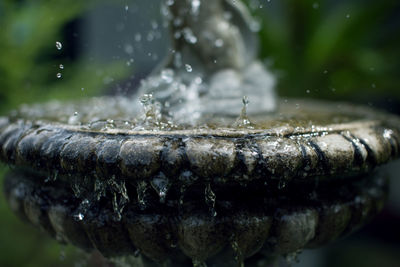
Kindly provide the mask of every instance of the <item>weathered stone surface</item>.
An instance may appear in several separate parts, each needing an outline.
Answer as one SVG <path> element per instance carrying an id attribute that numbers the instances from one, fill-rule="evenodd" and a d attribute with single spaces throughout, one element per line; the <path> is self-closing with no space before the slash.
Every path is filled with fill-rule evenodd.
<path id="1" fill-rule="evenodd" d="M 184 172 L 189 171 L 202 178 L 228 182 L 236 181 L 244 183 L 259 179 L 269 180 L 278 178 L 289 182 L 294 179 L 303 179 L 311 181 L 317 176 L 324 176 L 333 179 L 337 177 L 352 176 L 356 173 L 368 171 L 399 156 L 400 148 L 399 124 L 392 115 L 386 121 L 383 114 L 361 109 L 353 113 L 354 118 L 347 118 L 340 122 L 333 124 L 328 121 L 335 111 L 330 105 L 326 105 L 315 119 L 312 107 L 301 111 L 302 115 L 297 115 L 287 107 L 289 111 L 282 110 L 280 118 L 268 117 L 264 119 L 272 124 L 264 123 L 252 129 L 228 127 L 205 129 L 194 126 L 178 130 L 165 131 L 159 130 L 144 130 L 136 131 L 117 128 L 93 129 L 89 127 L 52 122 L 40 117 L 29 120 L 3 118 L 0 130 L 0 155 L 2 160 L 9 164 L 54 172 L 77 174 L 83 176 L 95 172 L 98 178 L 107 178 L 111 176 L 122 176 L 128 179 L 149 181 L 161 172 L 174 182 Z M 293 126 L 281 118 L 285 113 L 292 120 L 299 116 L 299 121 Z M 311 116 L 307 123 L 303 122 L 307 116 Z M 107 97 L 103 103 L 107 107 Z M 255 118 L 262 121 L 262 117 Z M 318 102 L 312 105 L 318 106 Z"/>
<path id="2" fill-rule="evenodd" d="M 226 258 L 225 265 L 229 266 L 234 261 L 240 262 L 259 253 L 271 256 L 295 252 L 305 247 L 315 247 L 331 241 L 360 227 L 383 207 L 387 186 L 380 178 L 363 178 L 376 167 L 398 157 L 400 152 L 400 122 L 396 117 L 360 108 L 349 107 L 336 111 L 336 105 L 301 102 L 300 110 L 283 104 L 279 115 L 255 116 L 253 129 L 233 127 L 234 120 L 228 118 L 220 125 L 210 117 L 210 125 L 196 125 L 165 130 L 128 128 L 125 119 L 130 110 L 123 106 L 116 112 L 107 107 L 110 98 L 100 98 L 95 101 L 103 105 L 104 114 L 97 114 L 89 109 L 73 105 L 60 111 L 51 105 L 21 110 L 19 115 L 0 119 L 0 160 L 17 168 L 5 180 L 5 194 L 11 208 L 22 218 L 42 229 L 61 242 L 71 243 L 88 251 L 96 249 L 106 256 L 132 255 L 140 251 L 144 257 L 167 266 L 185 266 L 189 262 L 219 264 Z M 66 123 L 70 110 L 78 110 L 83 121 L 79 123 Z M 93 122 L 89 121 L 90 117 L 107 119 Z M 108 120 L 108 116 L 116 116 L 114 120 Z M 330 122 L 335 115 L 335 123 Z"/>
<path id="3" fill-rule="evenodd" d="M 185 258 L 189 260 L 202 261 L 214 260 L 225 255 L 233 255 L 238 259 L 245 259 L 261 252 L 269 256 L 279 254 L 291 253 L 303 248 L 321 245 L 350 232 L 362 225 L 381 209 L 386 196 L 387 185 L 380 177 L 361 180 L 358 185 L 352 185 L 352 191 L 343 195 L 345 185 L 326 196 L 320 199 L 305 194 L 299 198 L 293 195 L 293 200 L 288 200 L 292 195 L 283 191 L 280 198 L 268 195 L 252 204 L 245 204 L 240 200 L 225 200 L 221 195 L 222 204 L 216 207 L 220 211 L 216 217 L 212 216 L 207 209 L 194 207 L 197 205 L 202 206 L 195 195 L 187 199 L 185 205 L 193 208 L 173 208 L 166 204 L 143 211 L 133 202 L 124 209 L 119 220 L 112 206 L 110 196 L 106 195 L 104 199 L 98 202 L 79 199 L 72 194 L 71 190 L 61 185 L 62 181 L 49 183 L 33 181 L 43 181 L 30 172 L 13 171 L 8 175 L 5 181 L 6 198 L 13 210 L 60 241 L 71 243 L 88 251 L 96 249 L 106 256 L 131 255 L 139 251 L 147 257 L 161 264 L 172 261 L 185 262 Z M 134 193 L 128 192 L 132 199 Z M 250 200 L 253 193 L 249 192 Z"/>

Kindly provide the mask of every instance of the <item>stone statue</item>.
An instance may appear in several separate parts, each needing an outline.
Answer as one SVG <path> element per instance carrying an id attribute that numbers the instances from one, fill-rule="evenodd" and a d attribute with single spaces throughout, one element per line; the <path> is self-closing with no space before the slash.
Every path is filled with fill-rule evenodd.
<path id="1" fill-rule="evenodd" d="M 258 42 L 254 28 L 254 23 L 247 9 L 240 1 L 234 0 L 165 0 L 163 14 L 169 23 L 171 34 L 171 53 L 149 78 L 143 82 L 138 94 L 139 97 L 145 94 L 152 94 L 155 100 L 162 104 L 163 113 L 171 115 L 176 121 L 194 123 L 201 115 L 218 113 L 230 116 L 238 116 L 242 107 L 242 98 L 246 96 L 250 103 L 247 109 L 248 114 L 271 112 L 276 108 L 274 87 L 275 79 L 256 58 L 258 47 Z"/>

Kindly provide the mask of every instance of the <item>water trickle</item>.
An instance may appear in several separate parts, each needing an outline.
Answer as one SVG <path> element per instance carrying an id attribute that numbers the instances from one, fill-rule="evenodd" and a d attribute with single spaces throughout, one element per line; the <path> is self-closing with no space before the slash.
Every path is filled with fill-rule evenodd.
<path id="1" fill-rule="evenodd" d="M 167 177 L 162 173 L 159 174 L 159 175 L 152 179 L 151 184 L 151 185 L 155 191 L 156 191 L 159 196 L 160 200 L 160 203 L 165 203 L 165 198 L 166 200 L 167 193 L 171 185 Z"/>
<path id="2" fill-rule="evenodd" d="M 112 204 L 115 215 L 114 219 L 118 221 L 122 220 L 122 213 L 125 207 L 129 202 L 130 201 L 125 184 L 124 180 L 117 179 L 115 178 L 117 177 L 113 176 L 107 182 L 108 187 L 107 188 L 111 191 L 112 197 Z"/>
<path id="3" fill-rule="evenodd" d="M 237 266 L 240 267 L 244 267 L 244 257 L 242 252 L 237 241 L 235 234 L 232 234 L 231 238 L 230 239 L 230 243 L 232 248 L 234 252 L 234 257 L 237 263 Z"/>
<path id="4" fill-rule="evenodd" d="M 97 177 L 96 178 L 94 184 L 94 191 L 96 196 L 96 200 L 99 201 L 101 198 L 106 196 L 106 184 Z"/>
<path id="5" fill-rule="evenodd" d="M 205 201 L 207 205 L 209 208 L 210 213 L 213 217 L 217 216 L 217 213 L 215 209 L 216 199 L 216 194 L 212 191 L 210 183 L 209 182 L 206 186 L 205 191 Z"/>
<path id="6" fill-rule="evenodd" d="M 74 177 L 76 178 L 73 178 L 73 181 L 71 185 L 71 188 L 73 192 L 75 197 L 78 198 L 80 198 L 82 193 L 81 189 L 82 187 L 81 179 L 77 178 L 79 177 Z"/>
<path id="7" fill-rule="evenodd" d="M 147 204 L 145 199 L 146 197 L 146 192 L 148 188 L 148 186 L 146 182 L 144 181 L 140 181 L 137 185 L 137 191 L 138 201 L 139 207 L 143 210 L 145 210 L 147 208 Z"/>

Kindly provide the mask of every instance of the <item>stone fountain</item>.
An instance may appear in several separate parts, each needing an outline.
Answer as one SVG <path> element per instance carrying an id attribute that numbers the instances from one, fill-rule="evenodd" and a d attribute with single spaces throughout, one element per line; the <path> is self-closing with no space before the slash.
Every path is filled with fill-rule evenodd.
<path id="1" fill-rule="evenodd" d="M 53 102 L 41 105 L 25 106 L 0 119 L 0 159 L 12 167 L 5 180 L 5 196 L 11 208 L 19 217 L 43 230 L 62 243 L 72 244 L 88 252 L 97 251 L 109 258 L 125 256 L 135 257 L 133 266 L 260 266 L 273 266 L 278 257 L 293 254 L 305 248 L 318 247 L 358 229 L 382 209 L 388 188 L 387 182 L 376 167 L 398 157 L 400 153 L 400 121 L 397 117 L 363 107 L 345 104 L 297 100 L 278 101 L 274 93 L 274 79 L 256 59 L 257 41 L 252 30 L 251 17 L 240 1 L 218 0 L 167 0 L 162 12 L 169 22 L 173 43 L 171 56 L 143 82 L 136 95 L 127 97 L 101 97 L 68 103 Z"/>

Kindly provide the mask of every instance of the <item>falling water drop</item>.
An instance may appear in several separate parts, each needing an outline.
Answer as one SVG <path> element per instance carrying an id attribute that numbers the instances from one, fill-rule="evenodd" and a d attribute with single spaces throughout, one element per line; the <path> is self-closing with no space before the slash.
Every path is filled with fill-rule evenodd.
<path id="1" fill-rule="evenodd" d="M 56 77 L 59 79 L 62 78 L 62 74 L 61 73 L 57 73 Z"/>
<path id="2" fill-rule="evenodd" d="M 62 48 L 62 43 L 58 41 L 56 43 L 56 48 L 59 50 L 63 49 Z"/>
<path id="3" fill-rule="evenodd" d="M 62 64 L 60 64 L 59 67 L 60 69 L 64 69 L 64 65 Z"/>
<path id="4" fill-rule="evenodd" d="M 85 216 L 81 213 L 79 213 L 73 216 L 77 221 L 82 221 L 83 220 Z"/>
<path id="5" fill-rule="evenodd" d="M 191 65 L 187 64 L 185 64 L 186 71 L 190 73 L 194 70 L 193 69 Z"/>
<path id="6" fill-rule="evenodd" d="M 159 174 L 159 175 L 154 178 L 151 182 L 151 185 L 155 191 L 156 191 L 159 196 L 160 200 L 160 203 L 165 203 L 165 201 L 170 185 L 168 178 L 162 173 Z"/>

